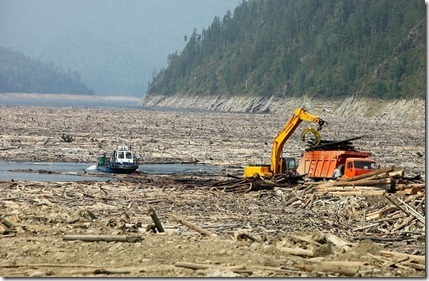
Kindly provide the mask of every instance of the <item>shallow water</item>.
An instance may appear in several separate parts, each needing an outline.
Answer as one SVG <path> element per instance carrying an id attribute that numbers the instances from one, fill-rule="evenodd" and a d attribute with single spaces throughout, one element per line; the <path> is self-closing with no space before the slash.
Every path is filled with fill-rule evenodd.
<path id="1" fill-rule="evenodd" d="M 101 181 L 114 180 L 114 176 L 107 173 L 103 173 L 96 170 L 96 165 L 87 163 L 61 162 L 22 162 L 0 161 L 0 180 L 19 180 L 56 182 L 57 181 Z M 175 173 L 190 174 L 198 172 L 211 172 L 216 170 L 219 168 L 210 165 L 190 164 L 141 164 L 139 167 L 139 171 L 150 174 L 171 174 Z"/>
<path id="2" fill-rule="evenodd" d="M 95 174 L 92 176 L 87 175 L 83 176 L 77 175 L 84 173 L 84 170 L 90 166 L 88 163 L 78 163 L 56 162 L 20 162 L 0 161 L 0 180 L 17 180 L 40 181 L 93 181 L 103 181 L 112 180 L 112 177 L 108 176 L 105 174 Z"/>

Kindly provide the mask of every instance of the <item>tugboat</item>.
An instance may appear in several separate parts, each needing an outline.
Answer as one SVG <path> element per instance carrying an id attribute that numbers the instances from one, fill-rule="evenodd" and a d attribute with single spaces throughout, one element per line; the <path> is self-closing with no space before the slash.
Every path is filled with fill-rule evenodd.
<path id="1" fill-rule="evenodd" d="M 111 155 L 106 157 L 106 153 L 100 154 L 98 158 L 97 169 L 98 171 L 110 173 L 129 174 L 135 172 L 138 168 L 138 160 L 135 156 L 131 149 L 126 146 L 118 146 Z"/>

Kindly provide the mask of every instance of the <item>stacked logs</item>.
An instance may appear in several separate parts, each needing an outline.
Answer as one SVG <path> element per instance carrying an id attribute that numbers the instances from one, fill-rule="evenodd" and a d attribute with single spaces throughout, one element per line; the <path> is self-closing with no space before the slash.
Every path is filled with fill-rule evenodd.
<path id="1" fill-rule="evenodd" d="M 284 188 L 291 188 L 299 190 L 306 189 L 310 189 L 315 192 L 322 193 L 328 193 L 334 195 L 382 195 L 388 192 L 409 195 L 416 194 L 425 190 L 425 184 L 420 175 L 413 177 L 404 177 L 404 170 L 395 170 L 395 166 L 389 166 L 361 175 L 350 178 L 341 178 L 334 180 L 319 182 L 310 181 L 306 182 L 299 181 L 294 179 L 297 183 L 293 183 L 285 180 L 284 175 L 276 176 L 269 179 L 263 179 L 258 177 L 245 179 L 236 177 L 232 180 L 220 181 L 216 181 L 210 185 L 214 189 L 226 192 L 234 192 L 239 193 L 263 190 L 271 190 L 277 187 Z"/>
<path id="2" fill-rule="evenodd" d="M 404 177 L 404 172 L 401 170 L 395 170 L 395 166 L 389 166 L 361 175 L 350 178 L 342 178 L 335 180 L 330 180 L 317 185 L 315 191 L 324 193 L 326 192 L 335 195 L 357 195 L 361 194 L 372 195 L 381 195 L 387 192 L 393 193 L 399 191 L 405 194 L 416 194 L 417 192 L 425 189 L 425 183 L 422 182 L 419 176 L 411 178 Z"/>

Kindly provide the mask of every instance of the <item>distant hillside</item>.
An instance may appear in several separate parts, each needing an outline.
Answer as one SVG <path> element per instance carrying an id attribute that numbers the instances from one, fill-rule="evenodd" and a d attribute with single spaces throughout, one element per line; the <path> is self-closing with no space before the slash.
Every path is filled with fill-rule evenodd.
<path id="1" fill-rule="evenodd" d="M 95 91 L 98 95 L 143 97 L 152 78 L 160 69 L 167 66 L 167 55 L 175 51 L 183 49 L 186 44 L 184 37 L 190 35 L 195 27 L 201 32 L 202 27 L 208 26 L 216 15 L 221 16 L 238 5 L 242 0 L 89 0 L 21 0 L 0 0 L 0 44 L 21 52 L 32 58 L 53 62 L 56 66 L 77 71 L 87 86 Z"/>
<path id="2" fill-rule="evenodd" d="M 94 91 L 90 89 L 82 82 L 80 77 L 76 72 L 68 70 L 67 72 L 60 70 L 51 63 L 47 64 L 30 58 L 21 53 L 8 48 L 0 47 L 0 92 L 5 93 L 15 92 L 18 93 L 60 93 L 94 95 Z"/>
<path id="3" fill-rule="evenodd" d="M 307 96 L 317 98 L 342 98 L 354 96 L 388 99 L 415 98 L 425 98 L 425 75 L 426 9 L 424 1 L 394 0 L 249 0 L 243 2 L 232 13 L 228 13 L 222 18 L 215 18 L 212 24 L 200 34 L 195 31 L 188 39 L 186 47 L 182 51 L 171 54 L 168 59 L 169 64 L 156 75 L 150 84 L 145 99 L 158 96 L 175 96 L 240 95 L 262 97 L 296 97 Z"/>

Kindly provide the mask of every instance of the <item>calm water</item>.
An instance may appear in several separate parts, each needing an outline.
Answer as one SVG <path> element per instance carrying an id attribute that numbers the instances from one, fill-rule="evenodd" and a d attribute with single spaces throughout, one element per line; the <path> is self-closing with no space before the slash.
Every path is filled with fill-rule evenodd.
<path id="1" fill-rule="evenodd" d="M 0 161 L 0 180 L 19 180 L 56 182 L 57 181 L 101 181 L 114 180 L 113 176 L 107 173 L 98 172 L 95 166 L 87 163 L 57 162 L 24 162 Z M 187 174 L 191 174 L 199 172 L 213 172 L 220 168 L 214 166 L 199 164 L 143 164 L 139 166 L 139 171 L 150 174 L 172 174 L 176 173 Z M 77 175 L 85 172 L 84 176 Z M 45 171 L 53 172 L 51 173 L 45 173 Z M 39 173 L 39 171 L 43 171 L 43 173 Z"/>
<path id="2" fill-rule="evenodd" d="M 138 101 L 130 100 L 104 100 L 95 96 L 90 99 L 81 100 L 78 95 L 75 99 L 68 99 L 60 98 L 56 99 L 52 98 L 16 98 L 2 97 L 0 92 L 0 106 L 24 106 L 47 107 L 64 107 L 87 108 L 105 108 L 130 109 L 153 110 L 165 111 L 192 112 L 201 112 L 205 110 L 191 109 L 182 109 L 162 107 L 144 107 L 139 105 Z"/>
<path id="3" fill-rule="evenodd" d="M 47 181 L 83 181 L 87 180 L 96 181 L 103 181 L 115 179 L 107 173 L 100 173 L 96 170 L 94 165 L 86 163 L 52 162 L 39 163 L 35 162 L 22 162 L 0 161 L 0 180 L 12 180 Z M 189 112 L 202 110 L 150 107 L 143 107 L 138 104 L 138 101 L 124 100 L 105 100 L 96 98 L 87 100 L 79 100 L 78 95 L 76 100 L 71 99 L 35 98 L 5 98 L 0 95 L 0 106 L 25 106 L 48 107 L 65 107 L 88 108 L 107 108 L 130 109 L 152 110 L 173 111 L 184 111 Z M 146 173 L 155 174 L 161 173 L 163 174 L 182 173 L 186 174 L 198 172 L 209 172 L 218 169 L 215 167 L 206 165 L 186 164 L 148 164 L 139 166 L 139 170 Z M 37 173 L 40 170 L 55 172 L 55 174 L 43 173 Z M 76 175 L 81 174 L 85 171 L 88 172 L 83 176 Z M 27 170 L 20 172 L 13 170 Z"/>
<path id="4" fill-rule="evenodd" d="M 60 99 L 42 98 L 38 99 L 34 98 L 0 98 L 0 105 L 5 106 L 5 105 L 24 106 L 49 107 L 65 107 L 88 108 L 127 108 L 132 109 L 141 108 L 143 107 L 139 106 L 137 101 L 121 100 L 109 100 L 97 99 L 95 96 L 94 99 L 83 100 L 79 100 L 78 97 L 75 100 L 71 99 Z"/>

